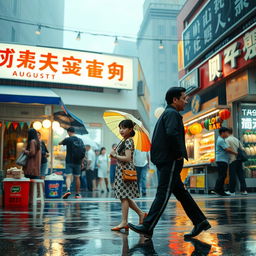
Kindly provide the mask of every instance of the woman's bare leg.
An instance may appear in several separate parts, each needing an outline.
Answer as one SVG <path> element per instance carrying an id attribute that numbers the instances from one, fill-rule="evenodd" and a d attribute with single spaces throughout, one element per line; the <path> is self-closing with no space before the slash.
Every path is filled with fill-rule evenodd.
<path id="1" fill-rule="evenodd" d="M 134 200 L 130 199 L 128 199 L 129 207 L 135 211 L 137 213 L 139 217 L 139 221 L 140 223 L 144 221 L 143 220 L 145 216 L 145 212 L 144 212 L 139 208 Z"/>

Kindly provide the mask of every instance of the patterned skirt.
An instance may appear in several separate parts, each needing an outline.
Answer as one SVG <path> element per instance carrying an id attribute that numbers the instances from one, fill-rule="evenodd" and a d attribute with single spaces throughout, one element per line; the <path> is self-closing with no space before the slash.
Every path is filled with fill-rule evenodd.
<path id="1" fill-rule="evenodd" d="M 118 163 L 116 170 L 115 177 L 114 188 L 115 198 L 120 199 L 128 198 L 131 199 L 140 197 L 140 195 L 138 185 L 136 181 L 132 182 L 124 182 L 122 178 L 122 169 L 120 165 Z"/>

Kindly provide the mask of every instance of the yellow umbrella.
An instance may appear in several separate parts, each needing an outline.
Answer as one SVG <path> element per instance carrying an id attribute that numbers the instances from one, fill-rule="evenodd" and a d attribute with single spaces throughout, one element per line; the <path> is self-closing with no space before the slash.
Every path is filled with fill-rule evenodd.
<path id="1" fill-rule="evenodd" d="M 103 117 L 109 129 L 120 139 L 122 139 L 122 137 L 119 132 L 119 126 L 118 126 L 121 121 L 128 119 L 134 122 L 135 124 L 134 130 L 135 132 L 135 136 L 133 137 L 135 146 L 136 149 L 141 151 L 148 152 L 150 149 L 151 145 L 148 132 L 143 125 L 141 121 L 137 119 L 132 115 L 131 114 L 119 111 L 111 110 L 109 110 L 104 112 Z"/>

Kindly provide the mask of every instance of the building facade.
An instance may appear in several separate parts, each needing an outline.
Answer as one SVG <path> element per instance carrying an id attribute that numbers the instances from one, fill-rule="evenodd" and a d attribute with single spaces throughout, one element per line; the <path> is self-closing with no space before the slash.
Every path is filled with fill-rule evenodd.
<path id="1" fill-rule="evenodd" d="M 215 162 L 215 141 L 218 134 L 218 129 L 222 126 L 233 127 L 234 135 L 241 140 L 248 155 L 249 160 L 243 164 L 248 188 L 253 190 L 256 186 L 256 177 L 254 144 L 256 140 L 256 121 L 255 117 L 256 97 L 255 69 L 256 65 L 255 37 L 256 33 L 256 1 L 204 1 L 188 0 L 181 11 L 178 17 L 179 61 L 179 84 L 186 88 L 192 98 L 183 115 L 185 124 L 187 128 L 187 143 L 190 157 L 187 167 L 193 166 L 195 170 L 194 174 L 201 168 L 202 177 L 196 176 L 191 179 L 193 188 L 203 188 L 207 190 L 210 186 L 206 177 L 209 173 L 204 171 Z M 197 179 L 202 179 L 198 184 Z"/>
<path id="2" fill-rule="evenodd" d="M 0 146 L 0 167 L 5 170 L 15 164 L 15 160 L 22 149 L 26 144 L 27 132 L 29 128 L 33 127 L 40 131 L 51 153 L 50 167 L 56 169 L 63 169 L 65 165 L 65 149 L 57 144 L 68 135 L 65 130 L 55 127 L 56 121 L 60 122 L 61 127 L 65 128 L 65 116 L 60 116 L 64 109 L 72 117 L 71 122 L 77 121 L 84 123 L 89 134 L 83 136 L 84 143 L 93 145 L 98 148 L 104 146 L 110 151 L 112 144 L 120 140 L 108 129 L 103 119 L 103 113 L 107 110 L 119 110 L 130 113 L 142 121 L 147 128 L 149 121 L 149 100 L 147 94 L 147 86 L 138 59 L 106 54 L 67 50 L 58 48 L 35 47 L 27 45 L 9 44 L 0 43 L 0 48 L 3 58 L 0 62 Z M 28 60 L 23 56 L 23 52 L 29 53 L 32 58 Z"/>
<path id="3" fill-rule="evenodd" d="M 59 30 L 42 28 L 41 27 L 40 36 L 35 33 L 38 29 L 38 25 L 42 24 L 60 28 L 63 28 L 64 22 L 64 15 L 65 1 L 58 0 L 54 1 L 46 0 L 37 0 L 33 1 L 25 0 L 9 0 L 11 1 L 0 0 L 0 42 L 11 43 L 23 44 L 28 45 L 37 45 L 55 47 L 63 47 L 63 31 Z M 34 25 L 25 24 L 24 23 L 38 24 Z"/>
<path id="4" fill-rule="evenodd" d="M 164 100 L 166 91 L 172 86 L 177 86 L 178 82 L 177 55 L 177 16 L 184 2 L 185 1 L 171 0 L 146 0 L 143 7 L 144 13 L 144 17 L 138 35 L 137 45 L 138 49 L 138 54 L 150 91 L 150 100 L 151 104 L 150 119 L 150 130 L 152 132 L 157 119 L 154 114 L 155 110 L 160 107 L 165 107 L 165 100 Z M 160 40 L 143 40 L 143 38 L 158 39 Z"/>

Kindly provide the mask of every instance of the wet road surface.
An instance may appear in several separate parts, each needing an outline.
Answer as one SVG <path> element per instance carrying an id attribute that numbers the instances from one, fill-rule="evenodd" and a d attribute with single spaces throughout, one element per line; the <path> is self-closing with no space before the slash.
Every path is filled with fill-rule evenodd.
<path id="1" fill-rule="evenodd" d="M 106 194 L 96 197 L 88 197 L 78 200 L 72 198 L 65 201 L 61 200 L 47 200 L 44 207 L 39 206 L 21 210 L 13 210 L 0 208 L 0 255 L 17 256 L 52 255 L 56 256 L 69 255 L 164 255 L 256 255 L 256 193 L 248 196 L 239 196 L 228 198 L 220 198 L 208 195 L 192 195 L 196 200 L 208 218 L 212 226 L 210 230 L 201 234 L 195 239 L 188 241 L 184 241 L 183 235 L 191 230 L 192 226 L 178 202 L 172 197 L 155 230 L 153 240 L 148 240 L 132 231 L 128 233 L 112 232 L 110 228 L 120 223 L 121 213 L 120 203 Z M 148 197 L 137 200 L 138 204 L 144 211 L 148 211 L 154 197 Z M 138 216 L 130 210 L 129 222 L 138 223 Z"/>

